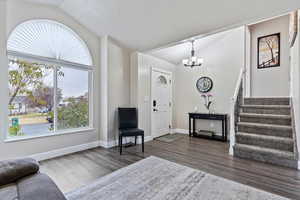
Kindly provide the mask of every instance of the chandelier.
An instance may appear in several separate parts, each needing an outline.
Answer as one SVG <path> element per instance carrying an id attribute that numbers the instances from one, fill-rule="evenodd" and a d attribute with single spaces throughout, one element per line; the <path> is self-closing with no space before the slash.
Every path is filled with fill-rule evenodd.
<path id="1" fill-rule="evenodd" d="M 190 67 L 192 68 L 197 66 L 201 66 L 202 65 L 204 60 L 201 58 L 197 58 L 195 55 L 194 44 L 194 40 L 190 42 L 192 43 L 191 57 L 182 60 L 182 64 L 186 67 Z"/>

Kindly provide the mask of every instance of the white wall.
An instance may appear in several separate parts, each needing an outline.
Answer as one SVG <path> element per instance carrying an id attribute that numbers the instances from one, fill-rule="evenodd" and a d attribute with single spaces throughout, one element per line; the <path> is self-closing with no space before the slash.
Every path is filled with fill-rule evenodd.
<path id="1" fill-rule="evenodd" d="M 187 68 L 180 65 L 176 66 L 175 87 L 176 123 L 175 122 L 175 128 L 188 130 L 188 112 L 194 112 L 195 107 L 197 107 L 199 112 L 208 112 L 204 105 L 204 100 L 196 88 L 196 83 L 199 78 L 203 76 L 209 76 L 213 81 L 213 89 L 209 93 L 213 95 L 213 100 L 212 109 L 217 113 L 229 113 L 231 98 L 233 97 L 237 81 L 240 71 L 244 66 L 244 45 L 245 31 L 244 27 L 242 27 L 229 31 L 206 47 L 197 52 L 197 56 L 204 58 L 204 64 L 200 67 L 192 68 Z M 197 128 L 202 129 L 213 130 L 218 133 L 221 133 L 221 122 L 213 122 L 198 120 L 197 124 Z"/>
<path id="2" fill-rule="evenodd" d="M 291 91 L 290 91 L 293 103 L 294 115 L 295 126 L 296 132 L 296 137 L 297 141 L 298 151 L 300 153 L 299 149 L 300 145 L 300 95 L 300 44 L 299 35 L 300 27 L 298 27 L 298 33 L 297 38 L 294 45 L 291 49 Z M 298 18 L 298 23 L 300 23 L 300 18 Z"/>
<path id="3" fill-rule="evenodd" d="M 151 117 L 151 67 L 155 68 L 162 69 L 172 72 L 174 77 L 175 65 L 161 59 L 148 55 L 140 53 L 133 53 L 131 56 L 131 105 L 139 108 L 139 127 L 145 130 L 145 136 L 151 136 L 151 123 L 150 125 Z M 173 119 L 173 125 L 174 123 L 174 117 Z M 173 83 L 175 82 L 173 79 Z M 174 115 L 174 110 L 173 113 Z M 174 97 L 174 93 L 173 96 Z"/>
<path id="4" fill-rule="evenodd" d="M 110 38 L 108 41 L 108 140 L 113 141 L 118 139 L 118 118 L 117 107 L 126 107 L 130 106 L 130 51 L 117 43 Z"/>
<path id="5" fill-rule="evenodd" d="M 2 66 L 0 70 L 3 69 L 3 66 L 7 66 L 8 60 L 7 62 L 6 51 L 6 5 L 6 1 L 0 1 L 0 66 Z M 3 112 L 7 107 L 8 103 L 8 99 L 6 100 L 2 98 L 0 100 L 0 133 L 4 133 L 5 133 L 6 129 L 3 123 L 4 122 L 6 117 Z M 5 73 L 0 73 L 0 92 L 1 95 L 7 93 L 7 88 L 5 87 L 1 87 L 3 83 L 7 84 L 8 82 L 8 77 L 7 72 Z M 6 150 L 2 147 L 4 147 L 3 142 L 4 138 L 3 134 L 2 134 L 0 138 L 0 151 L 2 152 L 9 151 L 9 149 Z M 0 156 L 0 161 L 2 158 L 2 156 Z"/>
<path id="6" fill-rule="evenodd" d="M 54 7 L 28 3 L 26 2 L 14 0 L 8 0 L 6 8 L 5 1 L 0 1 L 0 62 L 1 66 L 0 71 L 0 90 L 1 96 L 0 103 L 1 107 L 0 112 L 0 129 L 1 133 L 0 146 L 0 160 L 15 157 L 28 156 L 28 155 L 40 153 L 82 144 L 94 142 L 100 140 L 99 126 L 100 122 L 99 111 L 99 90 L 100 83 L 99 79 L 100 63 L 100 42 L 98 37 L 58 9 Z M 57 136 L 45 137 L 21 141 L 11 142 L 4 142 L 7 125 L 8 85 L 8 73 L 6 53 L 6 41 L 11 31 L 19 24 L 27 20 L 34 19 L 42 19 L 40 18 L 55 20 L 66 25 L 72 29 L 87 43 L 92 55 L 95 68 L 94 87 L 94 95 L 93 99 L 94 103 L 94 123 L 95 131 L 84 132 Z"/>
<path id="7" fill-rule="evenodd" d="M 289 78 L 290 74 L 289 51 L 289 42 L 288 44 L 289 36 L 289 16 L 287 15 L 267 21 L 250 26 L 251 34 L 252 45 L 251 50 L 251 86 L 251 96 L 256 97 L 278 97 L 282 96 L 284 97 L 289 96 Z M 276 67 L 261 69 L 257 69 L 257 38 L 263 36 L 281 32 L 281 62 L 280 67 Z"/>

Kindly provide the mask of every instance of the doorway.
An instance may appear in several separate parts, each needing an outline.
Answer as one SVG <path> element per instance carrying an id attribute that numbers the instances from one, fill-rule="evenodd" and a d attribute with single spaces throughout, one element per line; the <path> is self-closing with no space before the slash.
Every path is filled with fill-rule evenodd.
<path id="1" fill-rule="evenodd" d="M 153 138 L 159 137 L 171 133 L 172 121 L 172 72 L 162 70 L 158 69 L 152 68 L 151 79 L 151 130 Z"/>

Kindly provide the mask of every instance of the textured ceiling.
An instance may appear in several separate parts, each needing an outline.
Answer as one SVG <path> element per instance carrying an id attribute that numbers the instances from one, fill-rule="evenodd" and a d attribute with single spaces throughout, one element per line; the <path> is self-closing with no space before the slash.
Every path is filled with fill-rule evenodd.
<path id="1" fill-rule="evenodd" d="M 283 14 L 295 9 L 300 8 L 300 0 L 294 0 L 205 0 L 25 0 L 41 3 L 56 5 L 94 32 L 100 35 L 109 35 L 116 40 L 128 47 L 133 49 L 142 51 L 151 49 L 194 36 L 203 34 L 227 27 L 245 24 L 255 22 L 259 20 Z"/>

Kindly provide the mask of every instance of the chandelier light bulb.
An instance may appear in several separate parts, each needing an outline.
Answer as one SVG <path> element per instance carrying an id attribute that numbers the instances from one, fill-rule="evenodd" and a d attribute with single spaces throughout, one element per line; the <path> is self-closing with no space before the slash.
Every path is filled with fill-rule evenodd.
<path id="1" fill-rule="evenodd" d="M 197 58 L 198 57 L 195 56 L 191 57 L 191 61 L 194 62 L 198 61 L 197 60 Z"/>
<path id="2" fill-rule="evenodd" d="M 187 63 L 189 62 L 188 59 L 183 59 L 182 61 L 183 65 L 189 64 Z"/>

